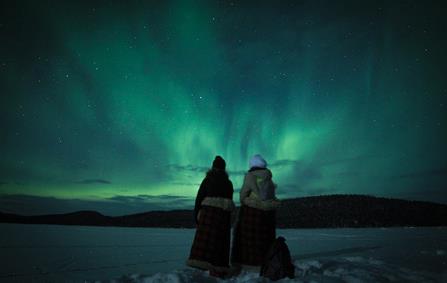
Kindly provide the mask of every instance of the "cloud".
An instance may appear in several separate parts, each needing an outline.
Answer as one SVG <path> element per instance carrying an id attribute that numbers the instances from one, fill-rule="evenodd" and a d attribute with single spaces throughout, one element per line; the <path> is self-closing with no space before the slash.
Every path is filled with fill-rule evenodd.
<path id="1" fill-rule="evenodd" d="M 31 181 L 44 182 L 48 182 L 53 180 L 53 178 L 45 173 L 39 170 L 22 166 L 18 166 L 17 164 L 2 164 L 0 160 L 0 179 L 7 180 L 13 182 L 22 184 L 25 182 Z"/>
<path id="2" fill-rule="evenodd" d="M 169 164 L 167 166 L 169 169 L 182 171 L 193 172 L 205 172 L 209 170 L 211 168 L 207 167 L 199 166 L 189 164 L 187 165 Z"/>
<path id="3" fill-rule="evenodd" d="M 380 156 L 370 155 L 362 155 L 360 156 L 352 157 L 327 160 L 317 158 L 316 160 L 321 160 L 318 162 L 313 162 L 315 165 L 320 166 L 326 166 L 338 164 L 343 163 L 357 162 L 373 158 L 377 158 Z M 276 167 L 293 166 L 302 165 L 304 161 L 300 160 L 286 159 L 280 159 L 282 160 L 277 160 L 269 164 L 269 167 Z"/>
<path id="4" fill-rule="evenodd" d="M 288 176 L 284 177 L 280 180 L 276 180 L 278 187 L 278 193 L 281 198 L 314 195 L 325 192 L 328 190 L 315 189 L 316 183 L 323 178 L 322 169 L 323 165 L 312 162 L 306 162 L 301 160 L 283 159 L 270 163 L 269 167 L 279 170 L 284 167 L 287 167 L 287 171 L 289 172 Z"/>
<path id="5" fill-rule="evenodd" d="M 321 167 L 321 166 L 312 163 L 296 162 L 293 166 L 292 170 L 292 174 L 291 177 L 294 182 L 292 183 L 298 183 L 301 187 L 305 187 L 305 186 L 322 178 Z"/>
<path id="6" fill-rule="evenodd" d="M 269 167 L 276 167 L 291 166 L 299 164 L 299 161 L 297 160 L 284 159 L 282 160 L 277 160 L 269 164 Z"/>
<path id="7" fill-rule="evenodd" d="M 111 182 L 107 180 L 101 179 L 83 179 L 85 180 L 77 181 L 74 183 L 83 184 L 111 184 Z"/>
<path id="8" fill-rule="evenodd" d="M 446 177 L 447 175 L 447 169 L 436 169 L 432 170 L 427 170 L 414 172 L 403 174 L 398 175 L 391 177 L 394 178 L 416 178 L 435 177 Z"/>
<path id="9" fill-rule="evenodd" d="M 347 171 L 343 172 L 335 173 L 334 175 L 338 177 L 355 177 L 360 175 L 360 173 L 355 171 Z"/>
<path id="10" fill-rule="evenodd" d="M 11 184 L 18 186 L 23 186 L 27 184 L 24 182 L 15 181 L 13 182 L 8 182 L 0 181 L 0 186 Z"/>
<path id="11" fill-rule="evenodd" d="M 190 197 L 181 196 L 165 195 L 154 196 L 152 195 L 145 195 L 139 194 L 141 195 L 130 196 L 122 195 L 118 195 L 108 198 L 108 200 L 116 201 L 121 202 L 156 202 L 158 203 L 163 202 L 167 202 L 167 201 L 176 203 L 177 204 L 184 202 L 191 202 L 193 199 Z"/>
<path id="12" fill-rule="evenodd" d="M 359 163 L 368 159 L 379 158 L 383 157 L 382 156 L 374 155 L 359 155 L 361 156 L 351 157 L 341 158 L 329 160 L 322 161 L 320 164 L 321 166 L 325 166 L 334 165 L 342 163 L 350 163 L 355 162 Z"/>
<path id="13" fill-rule="evenodd" d="M 325 187 L 302 186 L 301 185 L 291 184 L 285 184 L 279 186 L 278 197 L 284 199 L 284 198 L 297 197 L 311 196 L 337 193 L 337 191 L 333 189 Z"/>
<path id="14" fill-rule="evenodd" d="M 198 166 L 189 164 L 189 165 L 170 164 L 166 166 L 168 169 L 173 170 L 187 172 L 200 173 L 204 173 L 211 169 L 210 167 Z M 227 170 L 228 175 L 243 175 L 247 172 L 243 170 L 237 170 L 231 171 L 233 170 Z"/>
<path id="15" fill-rule="evenodd" d="M 230 175 L 244 175 L 248 172 L 244 170 L 235 170 L 233 171 L 231 170 L 226 172 Z"/>
<path id="16" fill-rule="evenodd" d="M 197 188 L 199 187 L 201 183 L 184 182 L 180 181 L 172 181 L 168 183 L 171 185 L 177 186 L 190 187 Z"/>

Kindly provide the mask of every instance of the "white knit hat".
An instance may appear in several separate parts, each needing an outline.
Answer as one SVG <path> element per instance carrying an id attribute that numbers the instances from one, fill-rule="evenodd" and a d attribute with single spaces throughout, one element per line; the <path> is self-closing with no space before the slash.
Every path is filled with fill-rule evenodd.
<path id="1" fill-rule="evenodd" d="M 250 159 L 249 164 L 250 169 L 254 167 L 266 168 L 267 167 L 267 163 L 264 159 L 260 154 L 256 154 Z"/>

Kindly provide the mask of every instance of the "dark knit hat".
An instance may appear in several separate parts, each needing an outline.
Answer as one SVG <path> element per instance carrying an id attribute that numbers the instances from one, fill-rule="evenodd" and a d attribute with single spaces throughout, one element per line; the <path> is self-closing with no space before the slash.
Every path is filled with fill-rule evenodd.
<path id="1" fill-rule="evenodd" d="M 213 162 L 212 168 L 213 166 L 213 168 L 225 170 L 226 164 L 225 160 L 220 156 L 216 156 Z"/>

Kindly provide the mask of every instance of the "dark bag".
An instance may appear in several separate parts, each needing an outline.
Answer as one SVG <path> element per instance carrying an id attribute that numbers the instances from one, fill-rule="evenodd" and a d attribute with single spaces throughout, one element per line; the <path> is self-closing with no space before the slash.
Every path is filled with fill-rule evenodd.
<path id="1" fill-rule="evenodd" d="M 260 275 L 274 281 L 287 277 L 294 278 L 294 266 L 291 260 L 290 252 L 284 238 L 279 236 L 274 242 L 267 253 L 265 257 L 264 262 L 261 268 Z"/>

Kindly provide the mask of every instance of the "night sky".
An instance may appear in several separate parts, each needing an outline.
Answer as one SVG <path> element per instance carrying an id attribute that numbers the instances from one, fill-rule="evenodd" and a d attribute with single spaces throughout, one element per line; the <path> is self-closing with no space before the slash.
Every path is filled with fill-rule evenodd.
<path id="1" fill-rule="evenodd" d="M 88 209 L 111 215 L 117 215 L 159 209 L 191 208 L 199 185 L 216 154 L 224 156 L 237 199 L 250 156 L 259 153 L 265 157 L 273 174 L 279 199 L 327 194 L 361 194 L 447 203 L 447 71 L 447 21 L 441 1 L 270 1 L 134 1 L 1 1 L 0 14 L 0 211 L 27 214 L 56 213 Z"/>

